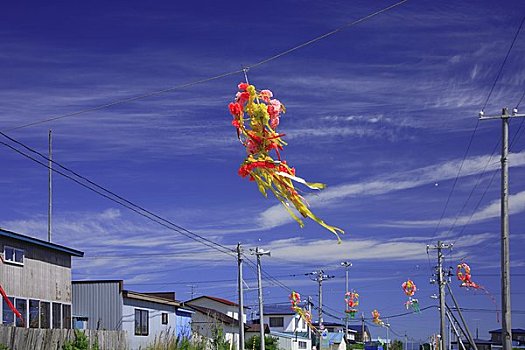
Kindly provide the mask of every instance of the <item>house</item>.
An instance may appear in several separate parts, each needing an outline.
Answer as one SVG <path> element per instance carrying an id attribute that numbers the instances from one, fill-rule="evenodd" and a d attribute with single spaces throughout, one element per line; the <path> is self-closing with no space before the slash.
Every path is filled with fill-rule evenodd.
<path id="1" fill-rule="evenodd" d="M 141 293 L 124 289 L 124 282 L 120 280 L 93 280 L 89 281 L 72 281 L 73 307 L 73 317 L 76 328 L 87 329 L 122 330 L 127 332 L 129 347 L 133 350 L 153 344 L 155 340 L 161 337 L 191 337 L 191 321 L 192 311 L 182 308 L 181 303 L 175 300 L 175 293 Z"/>
<path id="2" fill-rule="evenodd" d="M 289 305 L 284 305 L 279 304 L 275 305 L 265 305 L 263 311 L 264 324 L 269 326 L 270 330 L 270 335 L 277 338 L 279 348 L 289 350 L 298 350 L 311 349 L 312 342 L 312 338 L 309 332 L 309 327 L 305 321 L 291 309 Z M 254 321 L 259 323 L 259 320 Z"/>
<path id="3" fill-rule="evenodd" d="M 234 347 L 238 348 L 239 338 L 239 305 L 229 300 L 211 296 L 201 296 L 184 302 L 184 306 L 194 311 L 191 325 L 193 334 L 208 339 L 213 339 L 219 330 L 223 333 L 225 340 L 229 342 Z M 244 323 L 246 322 L 246 315 L 244 311 L 240 320 Z M 249 327 L 245 326 L 245 330 Z M 246 306 L 244 309 L 248 309 Z"/>
<path id="4" fill-rule="evenodd" d="M 72 293 L 71 274 L 72 257 L 82 257 L 84 253 L 77 250 L 10 231 L 0 228 L 0 250 L 1 254 L 0 273 L 0 282 L 9 300 L 21 315 L 22 319 L 15 316 L 4 298 L 1 304 L 2 324 L 10 326 L 36 328 L 71 328 Z"/>
<path id="5" fill-rule="evenodd" d="M 355 338 L 355 342 L 364 343 L 370 342 L 371 340 L 371 334 L 367 325 L 348 325 L 349 331 L 351 330 L 356 332 Z"/>
<path id="6" fill-rule="evenodd" d="M 512 334 L 512 340 L 513 346 L 524 346 L 525 344 L 525 329 L 517 328 L 511 330 Z M 491 336 L 491 340 L 493 344 L 496 344 L 501 345 L 502 343 L 502 330 L 500 329 L 495 329 L 497 330 L 488 331 Z"/>

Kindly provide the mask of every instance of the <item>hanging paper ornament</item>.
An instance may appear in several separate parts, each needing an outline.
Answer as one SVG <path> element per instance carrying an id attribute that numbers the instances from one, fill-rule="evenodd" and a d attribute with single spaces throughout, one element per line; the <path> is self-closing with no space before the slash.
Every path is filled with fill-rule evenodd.
<path id="1" fill-rule="evenodd" d="M 312 323 L 311 314 L 309 311 L 299 306 L 299 305 L 301 301 L 301 297 L 299 293 L 298 292 L 292 291 L 289 297 L 291 304 L 291 309 L 296 312 L 296 314 L 304 320 L 308 327 L 314 331 L 315 332 L 319 333 L 319 332 Z"/>
<path id="2" fill-rule="evenodd" d="M 420 312 L 420 308 L 419 306 L 418 299 L 414 298 L 412 298 L 417 290 L 417 288 L 414 282 L 410 279 L 407 280 L 407 281 L 402 284 L 402 288 L 405 294 L 409 297 L 407 302 L 405 302 L 405 306 L 407 310 L 411 307 L 414 312 L 418 313 Z"/>
<path id="3" fill-rule="evenodd" d="M 273 93 L 269 90 L 256 91 L 255 86 L 240 82 L 234 102 L 229 104 L 229 109 L 233 117 L 232 125 L 236 128 L 237 136 L 247 150 L 247 156 L 237 172 L 243 178 L 248 177 L 250 181 L 255 181 L 260 192 L 266 197 L 268 192 L 272 192 L 279 201 L 285 208 L 291 217 L 299 223 L 300 227 L 304 226 L 302 219 L 292 210 L 291 205 L 296 209 L 303 218 L 310 218 L 336 235 L 340 244 L 339 234 L 345 233 L 342 229 L 329 225 L 313 214 L 305 200 L 294 187 L 294 182 L 300 183 L 314 190 L 320 190 L 325 188 L 325 184 L 308 182 L 301 178 L 296 176 L 295 168 L 288 165 L 286 161 L 281 158 L 280 152 L 286 144 L 281 138 L 286 135 L 277 132 L 281 114 L 286 112 L 284 105 L 278 100 L 273 98 Z M 277 160 L 269 154 L 274 150 Z"/>
<path id="4" fill-rule="evenodd" d="M 372 311 L 373 323 L 379 326 L 384 326 L 384 322 L 380 319 L 380 313 L 375 309 Z"/>
<path id="5" fill-rule="evenodd" d="M 470 266 L 466 262 L 462 262 L 457 265 L 456 272 L 457 279 L 461 282 L 460 287 L 464 287 L 468 289 L 482 290 L 491 300 L 497 310 L 497 304 L 495 299 L 493 295 L 483 286 L 472 281 L 471 270 Z M 496 311 L 497 320 L 499 323 L 499 311 Z"/>
<path id="6" fill-rule="evenodd" d="M 359 304 L 359 295 L 357 292 L 354 291 L 345 293 L 345 295 L 346 307 L 345 312 L 350 315 L 351 318 L 355 318 L 355 316 L 358 311 L 357 307 Z"/>
<path id="7" fill-rule="evenodd" d="M 471 288 L 478 289 L 482 287 L 471 280 L 471 271 L 470 267 L 467 263 L 463 262 L 459 264 L 458 263 L 456 270 L 456 275 L 458 279 L 462 282 L 460 286 L 461 287 Z"/>

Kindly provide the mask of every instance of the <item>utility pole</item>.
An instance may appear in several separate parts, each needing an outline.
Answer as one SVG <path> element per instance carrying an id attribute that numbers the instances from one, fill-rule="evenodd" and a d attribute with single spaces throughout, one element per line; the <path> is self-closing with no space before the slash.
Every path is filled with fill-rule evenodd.
<path id="1" fill-rule="evenodd" d="M 477 346 L 468 327 L 468 325 L 465 320 L 454 295 L 451 288 L 450 289 L 450 285 L 447 285 L 448 290 L 451 297 L 455 306 L 456 310 L 458 313 L 463 324 L 467 339 L 471 345 L 472 349 L 477 350 Z"/>
<path id="2" fill-rule="evenodd" d="M 509 223 L 508 206 L 509 185 L 508 164 L 508 153 L 509 149 L 508 140 L 509 120 L 512 118 L 525 117 L 525 114 L 518 114 L 517 107 L 512 110 L 512 115 L 509 115 L 508 108 L 503 108 L 500 116 L 485 116 L 483 110 L 479 114 L 479 120 L 502 119 L 502 144 L 501 167 L 501 287 L 502 327 L 502 344 L 503 350 L 512 350 L 511 304 L 510 283 Z"/>
<path id="3" fill-rule="evenodd" d="M 244 319 L 243 314 L 244 316 L 243 285 L 243 271 L 242 267 L 243 263 L 242 254 L 242 250 L 240 241 L 237 246 L 238 275 L 238 310 L 239 332 L 239 343 L 238 350 L 244 350 Z"/>
<path id="4" fill-rule="evenodd" d="M 352 265 L 352 263 L 347 261 L 342 261 L 341 264 L 345 269 L 345 297 L 349 290 L 349 279 L 348 270 Z M 348 312 L 346 312 L 345 315 L 345 335 L 344 339 L 348 342 Z M 345 301 L 345 311 L 348 311 L 348 305 Z"/>
<path id="5" fill-rule="evenodd" d="M 51 242 L 52 224 L 52 132 L 50 128 L 48 136 L 48 169 L 48 242 Z"/>
<path id="6" fill-rule="evenodd" d="M 439 288 L 439 300 L 440 308 L 439 306 L 440 316 L 440 329 L 439 350 L 447 350 L 446 347 L 447 344 L 446 339 L 447 338 L 446 333 L 445 321 L 446 317 L 445 292 L 445 285 L 447 284 L 447 280 L 444 276 L 443 269 L 443 256 L 442 249 L 451 249 L 453 244 L 448 244 L 438 241 L 437 245 L 433 246 L 427 245 L 427 253 L 429 249 L 433 249 L 437 250 L 438 254 L 437 256 L 438 260 L 437 271 L 437 281 Z"/>
<path id="7" fill-rule="evenodd" d="M 363 346 L 365 343 L 365 322 L 364 311 L 361 316 L 361 326 L 362 334 L 362 338 Z"/>
<path id="8" fill-rule="evenodd" d="M 404 336 L 405 338 L 405 343 L 404 350 L 408 350 L 408 337 L 406 331 L 405 332 Z"/>
<path id="9" fill-rule="evenodd" d="M 264 326 L 263 303 L 262 281 L 261 272 L 261 256 L 266 255 L 271 256 L 270 251 L 266 251 L 257 247 L 254 249 L 256 250 L 250 249 L 251 253 L 257 255 L 257 264 L 258 286 L 259 309 L 260 323 L 260 350 L 265 350 L 265 341 Z"/>
<path id="10" fill-rule="evenodd" d="M 389 343 L 389 333 L 390 323 L 389 325 L 388 320 L 387 318 L 387 323 L 385 323 L 386 331 L 386 338 L 387 336 L 386 343 L 386 350 L 388 350 L 390 348 Z"/>
<path id="11" fill-rule="evenodd" d="M 310 296 L 308 296 L 307 301 L 308 304 L 307 307 L 310 317 L 312 313 L 312 306 L 313 302 L 312 301 L 312 297 Z M 307 327 L 308 329 L 308 339 L 311 339 L 311 327 Z"/>
<path id="12" fill-rule="evenodd" d="M 324 273 L 324 272 L 321 268 L 320 270 L 309 273 L 311 280 L 312 280 L 318 283 L 318 324 L 320 331 L 324 328 L 323 324 L 322 313 L 322 281 L 334 278 L 336 276 L 330 276 Z M 321 345 L 320 336 L 318 336 L 317 345 L 317 350 L 320 350 Z"/>

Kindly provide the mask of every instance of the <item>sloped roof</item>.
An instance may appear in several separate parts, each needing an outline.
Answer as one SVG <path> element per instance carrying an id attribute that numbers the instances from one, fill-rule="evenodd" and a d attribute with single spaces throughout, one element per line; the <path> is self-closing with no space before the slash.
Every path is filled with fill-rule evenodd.
<path id="1" fill-rule="evenodd" d="M 193 301 L 200 299 L 208 299 L 213 300 L 220 303 L 230 306 L 239 306 L 238 304 L 228 300 L 222 298 L 210 296 L 203 295 L 205 296 L 200 296 L 196 298 L 186 301 L 186 303 L 190 303 Z M 244 306 L 244 308 L 250 309 L 249 308 L 249 307 Z"/>
<path id="2" fill-rule="evenodd" d="M 263 310 L 264 315 L 294 315 L 295 313 L 288 304 L 286 305 L 278 304 L 274 304 L 272 305 L 264 305 Z"/>
<path id="3" fill-rule="evenodd" d="M 209 316 L 226 324 L 235 325 L 239 325 L 238 320 L 235 319 L 227 315 L 216 310 L 205 307 L 194 305 L 190 305 L 188 304 L 184 307 L 192 309 L 196 311 Z"/>
<path id="4" fill-rule="evenodd" d="M 42 247 L 62 252 L 71 255 L 71 256 L 82 257 L 84 256 L 84 252 L 80 251 L 60 245 L 35 238 L 24 235 L 10 231 L 0 228 L 0 236 L 6 237 L 18 240 L 36 245 Z"/>

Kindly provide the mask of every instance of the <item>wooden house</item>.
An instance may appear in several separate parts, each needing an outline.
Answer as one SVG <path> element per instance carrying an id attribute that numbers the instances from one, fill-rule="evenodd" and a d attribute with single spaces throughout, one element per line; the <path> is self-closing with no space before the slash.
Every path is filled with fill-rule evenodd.
<path id="1" fill-rule="evenodd" d="M 82 257 L 84 253 L 80 251 L 6 230 L 0 228 L 0 249 L 2 261 L 0 265 L 0 284 L 3 288 L 10 302 L 22 316 L 17 318 L 5 298 L 1 300 L 2 325 L 35 328 L 71 328 L 72 293 L 71 274 L 71 263 L 72 257 Z"/>

